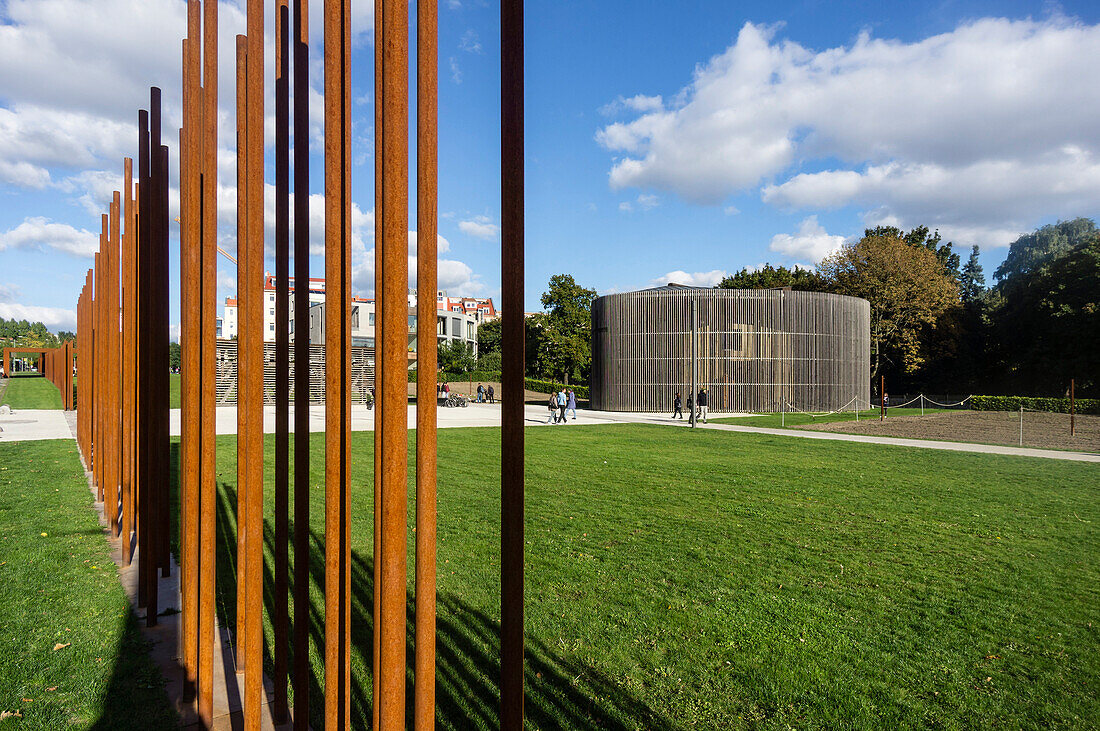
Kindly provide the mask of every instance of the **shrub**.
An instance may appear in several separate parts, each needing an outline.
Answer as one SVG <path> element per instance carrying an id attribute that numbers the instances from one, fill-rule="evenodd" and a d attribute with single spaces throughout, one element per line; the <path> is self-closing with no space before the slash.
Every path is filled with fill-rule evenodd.
<path id="1" fill-rule="evenodd" d="M 1065 413 L 1070 413 L 1070 398 L 1041 398 L 1010 396 L 998 396 L 976 395 L 971 397 L 969 404 L 974 410 L 985 411 L 1019 411 L 1021 407 L 1026 410 Z M 1085 414 L 1100 414 L 1100 399 L 1076 399 L 1075 404 L 1076 413 Z"/>

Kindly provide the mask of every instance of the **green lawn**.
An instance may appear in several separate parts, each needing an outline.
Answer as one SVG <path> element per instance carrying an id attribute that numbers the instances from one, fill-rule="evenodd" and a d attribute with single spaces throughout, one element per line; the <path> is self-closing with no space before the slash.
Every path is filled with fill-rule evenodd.
<path id="1" fill-rule="evenodd" d="M 722 423 L 746 426 L 777 428 L 845 421 L 855 421 L 857 417 L 854 412 L 848 411 L 813 417 L 802 413 L 770 413 L 741 417 L 722 417 L 708 419 L 713 423 Z M 923 411 L 919 408 L 890 408 L 886 417 L 921 415 Z M 881 411 L 877 409 L 861 410 L 858 417 L 861 421 L 867 419 L 878 419 Z M 940 413 L 947 410 L 927 407 L 923 410 L 924 414 Z"/>
<path id="2" fill-rule="evenodd" d="M 159 672 L 152 664 L 109 555 L 72 440 L 0 443 L 0 712 L 21 713 L 23 717 L 0 720 L 0 729 L 147 729 L 172 728 L 176 715 L 167 702 Z"/>
<path id="3" fill-rule="evenodd" d="M 41 375 L 32 376 L 17 376 L 9 379 L 0 405 L 9 404 L 13 410 L 26 409 L 63 409 L 61 394 L 57 387 Z"/>
<path id="4" fill-rule="evenodd" d="M 527 714 L 532 728 L 708 728 L 1095 727 L 1100 716 L 1100 568 L 1095 556 L 1100 540 L 1100 468 L 1087 464 L 666 428 L 649 424 L 527 429 Z M 499 428 L 439 430 L 438 725 L 442 728 L 492 728 L 496 725 L 499 598 Z M 369 725 L 372 573 L 371 433 L 355 433 L 352 443 L 353 726 Z M 235 440 L 219 437 L 219 615 L 231 624 L 234 604 Z M 323 434 L 312 436 L 311 564 L 314 623 L 322 618 Z M 316 624 L 312 636 L 312 724 L 321 728 L 321 634 Z M 272 543 L 272 437 L 267 437 L 267 542 Z"/>
<path id="5" fill-rule="evenodd" d="M 180 390 L 181 378 L 180 374 L 169 374 L 169 408 L 175 409 L 181 407 L 181 399 Z"/>

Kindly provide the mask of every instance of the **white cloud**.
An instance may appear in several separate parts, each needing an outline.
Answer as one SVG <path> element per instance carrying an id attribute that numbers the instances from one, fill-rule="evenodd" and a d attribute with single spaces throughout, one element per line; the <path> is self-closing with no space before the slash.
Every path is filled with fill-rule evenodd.
<path id="1" fill-rule="evenodd" d="M 472 219 L 460 221 L 458 225 L 460 231 L 476 238 L 491 241 L 499 237 L 500 229 L 499 225 L 492 223 L 492 219 L 486 216 L 476 216 Z"/>
<path id="2" fill-rule="evenodd" d="M 659 200 L 656 195 L 643 193 L 638 195 L 634 202 L 626 201 L 620 203 L 619 210 L 625 212 L 630 212 L 636 209 L 644 211 L 651 210 L 659 205 Z"/>
<path id="3" fill-rule="evenodd" d="M 730 275 L 727 271 L 718 269 L 707 272 L 697 272 L 691 273 L 681 270 L 672 271 L 650 280 L 650 286 L 663 286 L 671 283 L 697 287 L 714 287 L 724 278 Z"/>
<path id="4" fill-rule="evenodd" d="M 983 19 L 964 23 L 952 31 L 913 42 L 873 38 L 865 31 L 849 46 L 817 51 L 775 36 L 778 28 L 745 23 L 732 46 L 696 69 L 691 82 L 673 100 L 598 130 L 597 141 L 618 155 L 609 173 L 612 188 L 637 187 L 669 191 L 695 203 L 714 204 L 735 193 L 767 183 L 765 200 L 786 207 L 862 205 L 873 216 L 892 215 L 907 225 L 924 224 L 972 231 L 986 243 L 1000 231 L 1030 229 L 1042 216 L 1090 214 L 1100 208 L 1100 187 L 1095 183 L 1100 167 L 1100 86 L 1093 83 L 1095 62 L 1100 56 L 1100 28 L 1057 16 L 1042 20 Z M 806 165 L 822 160 L 833 169 L 783 179 L 795 165 Z M 1025 188 L 1029 194 L 1024 208 L 1019 205 Z"/>
<path id="5" fill-rule="evenodd" d="M 0 251 L 7 249 L 45 250 L 51 249 L 79 257 L 93 257 L 99 245 L 99 234 L 82 229 L 77 229 L 66 224 L 55 223 L 44 217 L 29 217 L 16 227 L 0 234 Z"/>
<path id="6" fill-rule="evenodd" d="M 723 213 L 728 216 L 738 215 L 741 211 L 735 206 L 730 205 L 723 208 Z"/>
<path id="7" fill-rule="evenodd" d="M 0 318 L 21 320 L 25 319 L 31 322 L 41 322 L 51 331 L 65 330 L 76 331 L 76 314 L 74 310 L 0 302 Z"/>
<path id="8" fill-rule="evenodd" d="M 839 249 L 845 241 L 845 237 L 828 234 L 824 228 L 819 224 L 816 216 L 812 215 L 803 220 L 800 225 L 797 234 L 778 234 L 773 237 L 769 245 L 769 249 L 790 258 L 806 258 L 816 263 Z"/>
<path id="9" fill-rule="evenodd" d="M 613 101 L 601 107 L 598 111 L 602 116 L 613 116 L 626 111 L 644 114 L 657 111 L 663 108 L 663 100 L 661 96 L 647 96 L 640 93 L 631 97 L 620 96 Z"/>
<path id="10" fill-rule="evenodd" d="M 462 72 L 455 57 L 453 56 L 448 58 L 449 64 L 449 68 L 451 72 L 451 76 L 454 83 L 458 84 L 462 84 Z"/>
<path id="11" fill-rule="evenodd" d="M 468 29 L 463 35 L 460 41 L 459 48 L 464 51 L 475 54 L 482 54 L 482 47 L 477 32 L 472 29 Z"/>
<path id="12" fill-rule="evenodd" d="M 14 285 L 7 285 L 0 283 L 0 303 L 12 303 L 20 296 L 21 292 L 20 288 Z"/>

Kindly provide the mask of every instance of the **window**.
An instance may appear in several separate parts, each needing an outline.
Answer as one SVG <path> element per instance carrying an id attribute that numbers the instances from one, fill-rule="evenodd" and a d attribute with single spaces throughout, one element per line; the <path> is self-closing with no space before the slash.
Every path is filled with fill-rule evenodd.
<path id="1" fill-rule="evenodd" d="M 368 324 L 370 327 L 374 327 L 375 323 L 375 313 L 373 312 L 369 312 L 368 315 Z"/>
<path id="2" fill-rule="evenodd" d="M 273 309 L 269 309 L 269 316 L 274 316 L 275 314 L 275 310 Z"/>
<path id="3" fill-rule="evenodd" d="M 359 329 L 359 306 L 354 306 L 352 310 L 351 323 L 352 330 Z"/>
<path id="4" fill-rule="evenodd" d="M 416 316 L 410 315 L 408 318 L 408 327 L 410 332 L 416 332 L 417 328 L 417 320 Z"/>
<path id="5" fill-rule="evenodd" d="M 269 324 L 269 331 L 274 332 L 275 328 L 274 323 L 270 323 L 272 324 Z"/>
<path id="6" fill-rule="evenodd" d="M 467 339 L 472 340 L 476 340 L 476 330 L 474 322 L 467 322 Z"/>
<path id="7" fill-rule="evenodd" d="M 462 321 L 458 318 L 452 318 L 451 329 L 451 333 L 452 337 L 460 337 L 462 332 Z"/>

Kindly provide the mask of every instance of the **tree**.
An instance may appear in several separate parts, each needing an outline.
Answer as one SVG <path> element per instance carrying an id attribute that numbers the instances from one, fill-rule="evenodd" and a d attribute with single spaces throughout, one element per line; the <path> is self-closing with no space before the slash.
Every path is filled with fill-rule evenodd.
<path id="1" fill-rule="evenodd" d="M 440 371 L 453 374 L 465 373 L 473 370 L 475 361 L 472 347 L 466 342 L 459 340 L 441 341 L 437 347 L 437 355 L 438 367 Z"/>
<path id="2" fill-rule="evenodd" d="M 786 287 L 801 291 L 825 291 L 826 284 L 821 276 L 815 271 L 795 266 L 792 270 L 782 266 L 775 267 L 766 263 L 763 267 L 753 270 L 745 268 L 733 275 L 725 277 L 717 286 L 718 288 L 733 289 L 768 289 Z"/>
<path id="3" fill-rule="evenodd" d="M 944 268 L 946 274 L 958 280 L 960 275 L 959 267 L 961 262 L 960 256 L 954 253 L 952 242 L 943 243 L 941 236 L 937 230 L 930 234 L 927 226 L 918 226 L 906 233 L 897 227 L 889 226 L 880 226 L 872 228 L 865 229 L 865 237 L 895 237 L 900 239 L 910 246 L 926 249 L 934 253 Z"/>
<path id="4" fill-rule="evenodd" d="M 1009 252 L 1004 261 L 995 271 L 994 277 L 1002 288 L 1016 280 L 1024 281 L 1027 275 L 1035 271 L 1044 264 L 1050 262 L 1093 238 L 1099 230 L 1091 219 L 1080 217 L 1072 220 L 1044 226 L 1031 233 L 1023 235 L 1010 245 Z"/>
<path id="5" fill-rule="evenodd" d="M 168 353 L 170 369 L 176 369 L 180 367 L 181 363 L 181 345 L 177 342 L 170 342 Z"/>
<path id="6" fill-rule="evenodd" d="M 500 317 L 480 324 L 477 330 L 478 348 L 479 358 L 495 352 L 499 353 L 501 349 L 502 335 L 502 323 Z"/>
<path id="7" fill-rule="evenodd" d="M 884 360 L 895 363 L 905 373 L 914 373 L 926 359 L 921 337 L 925 327 L 934 327 L 939 317 L 953 304 L 959 302 L 957 286 L 935 251 L 926 247 L 912 245 L 898 236 L 896 229 L 883 234 L 871 233 L 855 243 L 846 245 L 838 252 L 826 258 L 819 266 L 819 271 L 833 292 L 867 299 L 871 303 L 872 379 L 878 376 Z"/>
<path id="8" fill-rule="evenodd" d="M 979 247 L 974 244 L 966 264 L 962 268 L 959 282 L 961 299 L 969 304 L 978 302 L 985 288 L 985 279 L 982 266 L 979 262 Z"/>
<path id="9" fill-rule="evenodd" d="M 586 377 L 591 361 L 591 307 L 596 295 L 595 289 L 581 288 L 569 274 L 558 274 L 550 277 L 548 289 L 540 298 L 545 311 L 540 318 L 532 317 L 528 325 L 536 330 L 535 342 L 528 341 L 528 348 L 535 350 L 534 364 L 540 376 L 562 379 L 565 384 L 577 379 Z"/>

